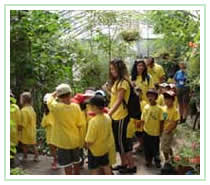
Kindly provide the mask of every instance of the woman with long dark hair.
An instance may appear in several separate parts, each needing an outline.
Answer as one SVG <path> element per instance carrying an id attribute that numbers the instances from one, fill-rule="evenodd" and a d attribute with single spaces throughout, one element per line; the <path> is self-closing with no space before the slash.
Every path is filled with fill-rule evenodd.
<path id="1" fill-rule="evenodd" d="M 151 88 L 154 88 L 153 78 L 152 77 L 147 71 L 147 67 L 143 59 L 136 59 L 132 68 L 131 75 L 131 79 L 136 87 L 140 88 L 142 92 L 142 100 L 148 102 L 148 100 L 146 96 L 146 92 Z"/>
<path id="2" fill-rule="evenodd" d="M 132 159 L 130 156 L 130 152 L 131 150 L 128 144 L 127 137 L 126 139 L 127 128 L 129 121 L 129 117 L 127 108 L 125 104 L 127 105 L 130 94 L 130 84 L 131 84 L 127 68 L 124 62 L 120 59 L 115 59 L 109 62 L 109 76 L 111 83 L 111 97 L 109 115 L 111 116 L 112 120 L 113 134 L 114 134 L 116 149 L 120 154 L 121 160 L 121 165 L 116 167 L 114 170 L 118 170 L 123 173 L 126 172 L 134 173 L 136 172 L 136 168 Z"/>

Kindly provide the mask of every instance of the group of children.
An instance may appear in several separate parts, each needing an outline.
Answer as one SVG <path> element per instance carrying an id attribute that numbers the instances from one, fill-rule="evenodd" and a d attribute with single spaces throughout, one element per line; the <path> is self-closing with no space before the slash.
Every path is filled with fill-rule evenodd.
<path id="1" fill-rule="evenodd" d="M 89 90 L 82 94 L 78 94 L 72 98 L 72 90 L 68 84 L 61 84 L 57 86 L 55 92 L 51 93 L 45 95 L 43 100 L 44 104 L 44 115 L 41 124 L 46 130 L 46 141 L 50 148 L 53 159 L 52 168 L 55 169 L 59 166 L 64 168 L 67 175 L 75 174 L 76 175 L 80 174 L 82 155 L 84 149 L 88 150 L 88 168 L 93 175 L 100 174 L 111 175 L 113 170 L 119 170 L 121 174 L 136 173 L 136 168 L 132 153 L 133 147 L 132 139 L 135 135 L 140 146 L 144 150 L 146 166 L 151 168 L 153 159 L 157 168 L 161 168 L 160 153 L 160 145 L 165 158 L 166 163 L 174 155 L 171 147 L 173 139 L 174 131 L 177 125 L 179 118 L 175 88 L 174 84 L 160 83 L 155 89 L 152 83 L 152 77 L 138 76 L 133 84 L 138 95 L 141 108 L 141 116 L 138 118 L 131 118 L 122 102 L 124 98 L 126 103 L 129 98 L 130 91 L 129 86 L 125 81 L 118 81 L 117 75 L 120 72 L 113 68 L 116 66 L 110 64 L 110 71 L 113 76 L 113 82 L 110 93 L 111 98 L 107 109 L 104 91 L 93 91 Z M 20 100 L 22 108 L 19 112 L 18 106 L 15 111 L 11 115 L 11 119 L 15 120 L 17 127 L 17 133 L 16 144 L 19 140 L 23 147 L 24 159 L 27 159 L 27 151 L 29 146 L 33 146 L 35 155 L 34 160 L 38 160 L 38 151 L 36 145 L 36 114 L 32 106 L 32 98 L 30 92 L 24 92 L 21 96 Z M 120 153 L 122 165 L 112 167 L 116 162 L 116 152 Z M 118 61 L 116 61 L 117 66 L 123 65 Z M 138 62 L 143 64 L 142 69 L 146 67 L 144 62 Z M 11 137 L 15 135 L 11 131 Z M 150 85 L 144 85 L 143 77 L 146 84 Z"/>

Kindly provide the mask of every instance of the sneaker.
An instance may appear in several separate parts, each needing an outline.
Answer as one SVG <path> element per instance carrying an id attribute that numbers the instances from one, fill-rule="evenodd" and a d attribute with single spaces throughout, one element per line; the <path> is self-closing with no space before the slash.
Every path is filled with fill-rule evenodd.
<path id="1" fill-rule="evenodd" d="M 137 172 L 137 170 L 136 166 L 132 168 L 127 168 L 121 169 L 118 171 L 122 174 L 132 174 Z"/>
<path id="2" fill-rule="evenodd" d="M 127 168 L 126 164 L 125 166 L 120 165 L 116 165 L 118 166 L 112 168 L 113 171 L 117 171 L 118 170 Z"/>
<path id="3" fill-rule="evenodd" d="M 152 163 L 150 162 L 146 162 L 145 166 L 149 168 L 152 167 Z"/>
<path id="4" fill-rule="evenodd" d="M 34 162 L 40 162 L 40 160 L 39 156 L 35 157 L 34 158 Z"/>
<path id="5" fill-rule="evenodd" d="M 158 162 L 155 163 L 156 168 L 161 168 L 161 164 Z"/>

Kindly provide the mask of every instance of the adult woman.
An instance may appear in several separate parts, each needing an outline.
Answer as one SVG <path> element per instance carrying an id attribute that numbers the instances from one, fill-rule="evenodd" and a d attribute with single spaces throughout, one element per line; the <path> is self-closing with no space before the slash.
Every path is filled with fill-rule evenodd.
<path id="1" fill-rule="evenodd" d="M 127 130 L 127 126 L 129 122 L 129 118 L 128 111 L 126 107 L 125 103 L 128 103 L 128 101 L 130 93 L 129 77 L 127 68 L 125 64 L 122 60 L 118 59 L 113 59 L 115 60 L 110 61 L 109 68 L 109 76 L 111 83 L 112 87 L 111 88 L 111 98 L 109 108 L 110 106 L 109 115 L 111 116 L 112 120 L 113 134 L 114 134 L 116 149 L 120 154 L 121 160 L 121 165 L 116 167 L 115 170 L 119 170 L 126 169 L 127 166 L 129 162 L 127 161 L 129 160 L 126 153 L 128 153 L 130 150 L 127 143 L 126 134 Z"/>
<path id="2" fill-rule="evenodd" d="M 186 83 L 187 81 L 186 70 L 186 66 L 184 62 L 180 62 L 179 65 L 180 70 L 178 70 L 175 74 L 174 79 L 176 83 L 177 92 L 177 96 L 179 105 L 179 110 L 181 118 L 181 123 L 186 121 L 186 120 L 188 113 L 189 107 L 190 95 L 189 97 L 190 90 L 189 85 L 188 87 Z"/>
<path id="3" fill-rule="evenodd" d="M 133 80 L 134 85 L 142 90 L 142 100 L 148 102 L 146 95 L 146 93 L 150 88 L 154 88 L 153 80 L 152 76 L 147 73 L 147 67 L 144 61 L 145 60 L 137 59 L 134 64 L 132 68 L 131 76 L 132 82 Z"/>

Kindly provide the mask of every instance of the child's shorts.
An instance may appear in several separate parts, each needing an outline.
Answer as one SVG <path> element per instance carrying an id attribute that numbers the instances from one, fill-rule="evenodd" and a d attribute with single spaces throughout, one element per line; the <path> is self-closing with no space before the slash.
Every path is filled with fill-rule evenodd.
<path id="1" fill-rule="evenodd" d="M 136 137 L 143 137 L 143 132 L 137 131 L 135 133 Z"/>
<path id="2" fill-rule="evenodd" d="M 92 170 L 105 166 L 109 165 L 108 153 L 102 156 L 93 156 L 93 155 L 89 149 L 88 151 L 88 169 Z"/>
<path id="3" fill-rule="evenodd" d="M 161 137 L 161 150 L 166 153 L 170 153 L 171 148 L 173 140 L 173 135 L 175 134 L 171 133 L 169 134 L 163 133 Z"/>
<path id="4" fill-rule="evenodd" d="M 77 164 L 81 162 L 80 154 L 80 150 L 79 148 L 73 149 L 60 149 L 60 148 L 57 150 L 58 162 L 61 168 L 70 166 L 74 164 Z"/>

